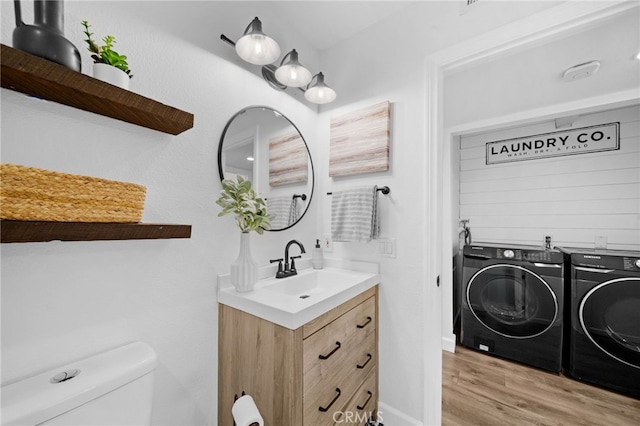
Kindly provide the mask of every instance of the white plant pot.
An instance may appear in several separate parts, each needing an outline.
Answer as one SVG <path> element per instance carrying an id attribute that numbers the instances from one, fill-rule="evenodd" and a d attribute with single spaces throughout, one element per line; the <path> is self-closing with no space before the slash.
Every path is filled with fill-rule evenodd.
<path id="1" fill-rule="evenodd" d="M 107 64 L 101 63 L 93 63 L 93 74 L 94 78 L 98 79 L 111 84 L 122 88 L 128 90 L 129 86 L 129 81 L 130 79 L 127 73 L 113 66 Z"/>

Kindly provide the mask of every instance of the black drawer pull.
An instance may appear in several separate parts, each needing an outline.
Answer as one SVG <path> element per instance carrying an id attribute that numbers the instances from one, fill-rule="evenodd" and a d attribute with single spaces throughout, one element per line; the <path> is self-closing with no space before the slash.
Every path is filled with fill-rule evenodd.
<path id="1" fill-rule="evenodd" d="M 363 369 L 371 360 L 372 359 L 372 355 L 369 353 L 367 353 L 367 355 L 368 359 L 366 360 L 364 364 L 360 365 L 361 364 L 357 364 L 357 368 L 359 369 Z"/>
<path id="2" fill-rule="evenodd" d="M 341 343 L 338 341 L 336 341 L 336 346 L 329 354 L 325 355 L 319 355 L 319 359 L 324 360 L 328 359 L 330 357 L 341 347 Z"/>
<path id="3" fill-rule="evenodd" d="M 363 410 L 369 402 L 370 401 L 372 397 L 372 393 L 371 391 L 367 391 L 368 397 L 367 399 L 362 406 L 358 405 L 357 408 L 359 410 Z"/>
<path id="4" fill-rule="evenodd" d="M 323 412 L 327 412 L 330 408 L 336 401 L 340 396 L 341 395 L 341 391 L 340 388 L 336 388 L 336 392 L 337 394 L 327 407 L 323 407 L 321 406 L 319 407 L 319 411 Z"/>
<path id="5" fill-rule="evenodd" d="M 372 320 L 372 317 L 368 316 L 367 317 L 366 321 L 362 324 L 357 325 L 357 328 L 361 329 L 368 325 Z"/>

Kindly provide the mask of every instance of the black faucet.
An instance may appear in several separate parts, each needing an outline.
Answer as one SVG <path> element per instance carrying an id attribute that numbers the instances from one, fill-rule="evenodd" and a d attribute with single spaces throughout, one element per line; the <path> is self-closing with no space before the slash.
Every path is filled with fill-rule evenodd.
<path id="1" fill-rule="evenodd" d="M 295 265 L 295 259 L 301 258 L 301 255 L 289 257 L 289 248 L 294 244 L 298 245 L 302 254 L 306 253 L 304 246 L 299 241 L 295 240 L 290 240 L 287 244 L 285 248 L 284 263 L 284 268 L 281 267 L 281 263 L 279 263 L 279 267 L 275 278 L 282 278 L 290 276 L 297 275 L 297 271 Z M 281 262 L 282 259 L 276 259 L 271 262 Z M 291 263 L 288 263 L 290 259 Z"/>

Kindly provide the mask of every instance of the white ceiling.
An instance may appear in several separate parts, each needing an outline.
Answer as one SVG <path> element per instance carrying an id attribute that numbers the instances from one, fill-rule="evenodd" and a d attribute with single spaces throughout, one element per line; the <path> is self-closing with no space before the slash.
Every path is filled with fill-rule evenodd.
<path id="1" fill-rule="evenodd" d="M 329 48 L 351 37 L 365 29 L 414 3 L 409 1 L 287 1 L 285 2 L 272 2 L 272 10 L 304 37 L 309 44 L 319 51 Z"/>
<path id="2" fill-rule="evenodd" d="M 486 61 L 479 61 L 467 67 L 461 67 L 446 74 L 445 82 L 448 95 L 445 99 L 444 112 L 448 126 L 480 120 L 484 118 L 505 116 L 516 111 L 524 111 L 549 105 L 560 105 L 568 101 L 612 94 L 633 90 L 640 95 L 640 62 L 634 59 L 634 55 L 640 52 L 640 9 L 634 8 L 574 31 L 528 47 L 524 47 L 499 55 L 495 55 Z M 588 78 L 567 82 L 562 81 L 565 69 L 597 60 L 600 64 L 598 71 Z"/>
<path id="3" fill-rule="evenodd" d="M 329 1 L 317 0 L 272 1 L 268 0 L 235 1 L 157 1 L 148 0 L 141 2 L 128 1 L 119 3 L 119 10 L 131 17 L 151 23 L 188 41 L 223 56 L 230 50 L 217 39 L 223 34 L 236 41 L 253 17 L 258 16 L 263 23 L 264 32 L 278 40 L 284 50 L 292 48 L 312 48 L 318 54 L 360 34 L 377 24 L 381 31 L 388 31 L 388 37 L 407 39 L 422 37 L 426 34 L 445 40 L 459 38 L 461 30 L 456 26 L 465 25 L 462 32 L 466 34 L 483 31 L 560 4 L 563 0 L 480 0 L 470 8 L 463 8 L 464 0 L 424 0 L 402 1 L 356 0 Z M 145 7 L 152 2 L 154 7 Z M 463 16 L 463 9 L 469 13 Z"/>
<path id="4" fill-rule="evenodd" d="M 304 56 L 303 63 L 311 69 L 319 69 L 322 60 L 331 63 L 332 58 L 340 55 L 341 42 L 356 40 L 367 50 L 359 53 L 383 56 L 394 54 L 398 58 L 405 58 L 408 51 L 413 57 L 421 57 L 513 22 L 562 4 L 562 0 L 480 0 L 472 7 L 465 9 L 463 0 L 366 1 L 349 0 L 339 1 L 305 0 L 283 1 L 258 0 L 244 1 L 157 1 L 122 2 L 122 13 L 150 23 L 216 55 L 251 70 L 219 37 L 222 33 L 236 41 L 254 16 L 259 16 L 263 23 L 264 31 L 279 42 L 284 52 L 296 47 Z M 587 81 L 618 79 L 616 72 L 632 65 L 621 47 L 639 39 L 638 26 L 638 9 L 630 11 L 636 18 L 635 24 L 622 37 L 621 42 L 605 37 L 610 43 L 579 42 L 580 49 L 567 47 L 569 53 L 553 53 L 564 49 L 564 44 L 555 40 L 541 59 L 519 74 L 540 76 L 561 73 L 566 67 L 596 59 L 604 60 L 598 76 Z M 565 0 L 569 2 L 594 1 L 609 2 L 613 0 Z M 383 51 L 374 51 L 373 46 L 382 46 Z M 493 56 L 486 61 L 494 62 L 500 58 Z M 140 7 L 149 3 L 153 3 L 153 7 Z M 612 53 L 619 53 L 619 57 L 611 58 Z M 515 69 L 515 64 L 502 69 Z M 584 58 L 578 55 L 578 51 L 583 53 Z M 521 77 L 520 82 L 528 80 Z"/>
<path id="5" fill-rule="evenodd" d="M 425 28 L 439 28 L 442 23 L 442 12 L 454 9 L 457 15 L 485 13 L 490 10 L 489 14 L 502 13 L 510 17 L 510 9 L 521 9 L 534 13 L 560 4 L 564 0 L 478 0 L 470 7 L 466 6 L 467 0 L 413 0 L 409 1 L 389 0 L 292 0 L 286 1 L 254 0 L 252 1 L 233 2 L 235 7 L 247 8 L 259 15 L 272 15 L 290 26 L 291 30 L 319 52 L 332 47 L 356 35 L 366 29 L 397 14 L 407 8 L 414 6 L 412 13 L 420 14 L 420 28 L 408 28 L 419 35 Z M 487 21 L 493 19 L 490 15 L 485 17 Z M 267 26 L 273 26 L 275 22 L 269 22 Z M 415 8 L 420 2 L 422 7 Z M 565 0 L 569 1 L 586 1 L 584 0 Z M 446 31 L 445 27 L 440 30 Z M 388 29 L 393 31 L 394 27 Z"/>

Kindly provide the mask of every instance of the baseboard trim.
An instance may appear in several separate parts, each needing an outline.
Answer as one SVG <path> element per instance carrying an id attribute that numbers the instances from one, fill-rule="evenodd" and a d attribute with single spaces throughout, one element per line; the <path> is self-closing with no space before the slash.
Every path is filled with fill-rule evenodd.
<path id="1" fill-rule="evenodd" d="M 378 410 L 382 418 L 382 422 L 380 422 L 386 426 L 423 426 L 422 422 L 413 418 L 398 410 L 382 402 L 378 402 Z"/>
<path id="2" fill-rule="evenodd" d="M 442 339 L 442 349 L 449 352 L 454 353 L 455 353 L 456 339 L 456 335 L 454 334 L 449 335 L 451 336 L 443 336 Z"/>

